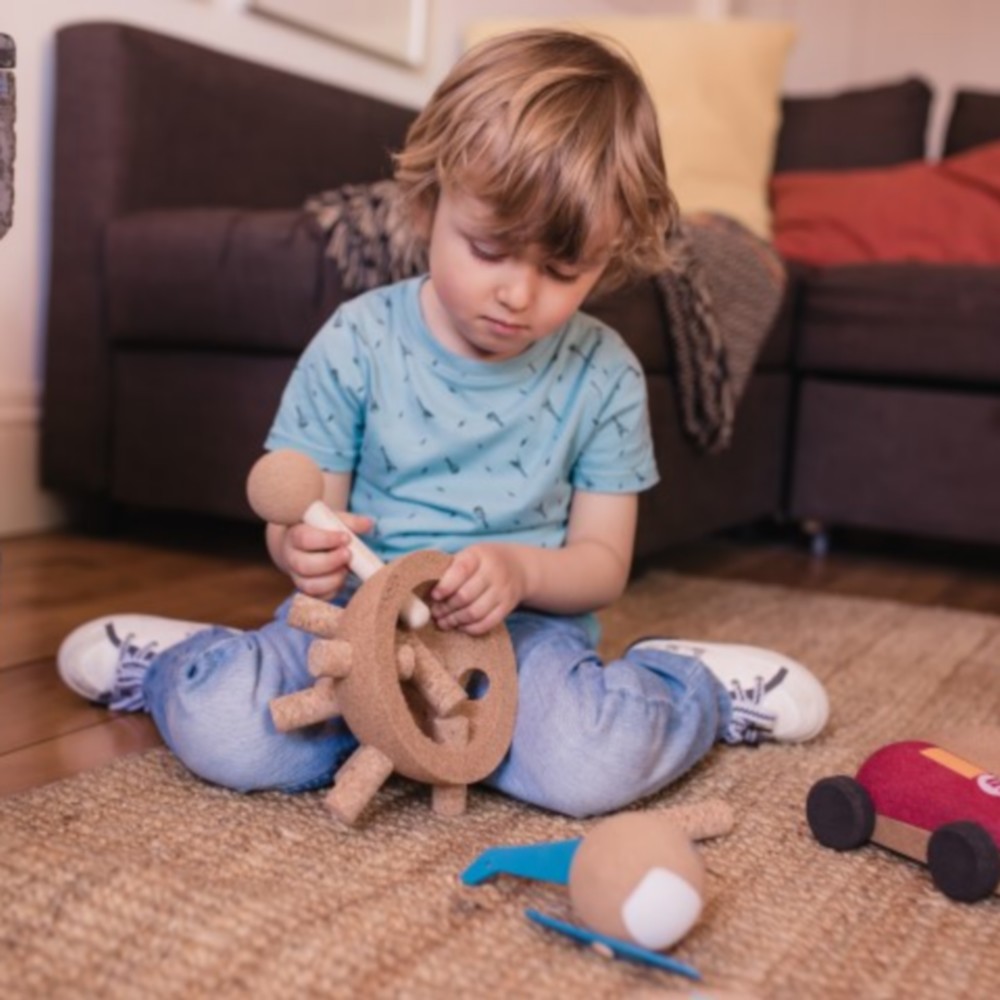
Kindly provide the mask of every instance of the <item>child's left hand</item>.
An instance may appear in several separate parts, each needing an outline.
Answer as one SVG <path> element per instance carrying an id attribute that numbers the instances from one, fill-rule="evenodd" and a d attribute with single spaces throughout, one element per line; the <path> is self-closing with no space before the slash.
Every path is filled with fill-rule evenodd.
<path id="1" fill-rule="evenodd" d="M 470 546 L 457 554 L 431 593 L 431 610 L 437 625 L 443 629 L 457 628 L 471 635 L 482 635 L 500 623 L 523 599 L 527 591 L 526 572 L 516 548 L 499 544 L 482 543 Z"/>

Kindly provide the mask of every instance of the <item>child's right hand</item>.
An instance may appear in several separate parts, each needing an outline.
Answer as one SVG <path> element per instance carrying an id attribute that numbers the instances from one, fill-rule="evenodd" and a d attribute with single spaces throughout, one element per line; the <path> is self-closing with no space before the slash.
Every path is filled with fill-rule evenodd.
<path id="1" fill-rule="evenodd" d="M 344 585 L 349 569 L 350 552 L 348 547 L 349 536 L 343 532 L 325 530 L 303 523 L 288 527 L 271 525 L 271 530 L 280 532 L 271 551 L 278 566 L 288 574 L 296 588 L 302 593 L 321 600 L 328 600 L 336 596 Z M 358 535 L 371 530 L 373 522 L 370 517 L 338 511 L 338 517 Z"/>

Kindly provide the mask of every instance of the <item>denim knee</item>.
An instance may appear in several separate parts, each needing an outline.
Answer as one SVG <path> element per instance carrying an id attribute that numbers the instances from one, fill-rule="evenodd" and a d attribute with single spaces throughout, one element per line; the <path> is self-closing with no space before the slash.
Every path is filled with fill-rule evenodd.
<path id="1" fill-rule="evenodd" d="M 564 815 L 579 818 L 617 811 L 665 785 L 670 776 L 660 767 L 666 747 L 672 709 L 668 703 L 650 704 L 619 691 L 605 693 L 599 712 L 578 715 L 575 733 L 569 735 L 559 726 L 546 727 L 543 736 L 532 741 L 537 767 L 533 768 L 530 798 L 538 804 Z"/>
<path id="2" fill-rule="evenodd" d="M 167 745 L 190 770 L 208 781 L 241 791 L 264 789 L 295 791 L 327 784 L 337 765 L 357 744 L 341 720 L 288 733 L 277 732 L 270 715 L 269 700 L 304 686 L 308 679 L 304 655 L 310 640 L 278 621 L 257 632 L 233 634 L 221 629 L 217 635 L 201 633 L 166 651 L 151 666 L 144 686 L 148 707 Z"/>
<path id="3" fill-rule="evenodd" d="M 522 663 L 519 710 L 511 752 L 489 783 L 513 796 L 576 818 L 618 810 L 665 787 L 695 764 L 714 744 L 719 728 L 719 696 L 717 682 L 696 659 L 661 653 L 635 655 L 603 665 L 593 652 L 556 645 L 540 646 Z"/>

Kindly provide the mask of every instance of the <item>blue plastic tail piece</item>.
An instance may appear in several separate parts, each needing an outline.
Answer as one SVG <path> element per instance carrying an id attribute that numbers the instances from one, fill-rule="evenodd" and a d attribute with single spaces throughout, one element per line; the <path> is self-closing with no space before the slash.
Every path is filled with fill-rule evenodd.
<path id="1" fill-rule="evenodd" d="M 578 838 L 571 840 L 516 846 L 488 848 L 461 875 L 462 884 L 473 886 L 478 885 L 500 874 L 506 874 L 528 879 L 567 885 L 572 860 L 582 839 Z"/>
<path id="2" fill-rule="evenodd" d="M 697 981 L 702 979 L 701 974 L 693 967 L 657 952 L 562 921 L 532 909 L 527 909 L 524 914 L 530 919 L 540 925 L 591 946 L 597 944 L 605 946 L 618 958 L 625 958 L 678 974 Z"/>

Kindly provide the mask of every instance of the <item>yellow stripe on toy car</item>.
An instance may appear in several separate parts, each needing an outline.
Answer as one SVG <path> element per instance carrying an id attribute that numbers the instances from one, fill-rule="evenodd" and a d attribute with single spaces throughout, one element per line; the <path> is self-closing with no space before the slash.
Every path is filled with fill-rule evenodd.
<path id="1" fill-rule="evenodd" d="M 974 779 L 984 772 L 983 768 L 938 747 L 927 747 L 920 751 L 922 755 L 967 778 Z"/>

